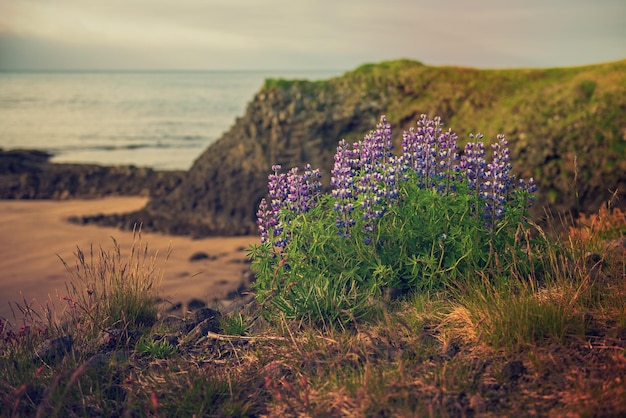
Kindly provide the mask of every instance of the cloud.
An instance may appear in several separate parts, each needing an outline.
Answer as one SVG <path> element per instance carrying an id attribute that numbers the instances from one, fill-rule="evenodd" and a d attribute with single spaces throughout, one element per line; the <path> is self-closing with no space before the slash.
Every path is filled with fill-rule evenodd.
<path id="1" fill-rule="evenodd" d="M 626 3 L 622 0 L 600 0 L 593 2 L 578 0 L 530 0 L 523 2 L 504 0 L 478 0 L 471 2 L 456 0 L 425 1 L 421 0 L 304 0 L 300 1 L 286 0 L 140 0 L 14 0 L 0 3 L 0 67 L 36 64 L 33 60 L 19 62 L 30 52 L 17 50 L 17 44 L 40 53 L 39 67 L 46 68 L 59 62 L 70 63 L 84 67 L 106 61 L 116 68 L 173 68 L 293 68 L 314 65 L 308 68 L 349 68 L 360 63 L 403 57 L 418 59 L 427 63 L 501 67 L 508 66 L 573 65 L 626 57 Z"/>

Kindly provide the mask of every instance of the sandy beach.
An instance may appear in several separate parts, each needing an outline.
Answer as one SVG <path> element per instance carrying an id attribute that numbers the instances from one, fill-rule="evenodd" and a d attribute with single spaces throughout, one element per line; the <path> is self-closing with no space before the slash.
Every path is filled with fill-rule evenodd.
<path id="1" fill-rule="evenodd" d="M 78 246 L 87 254 L 93 244 L 94 251 L 101 247 L 108 251 L 113 249 L 113 237 L 120 244 L 123 260 L 127 256 L 133 240 L 132 232 L 96 226 L 82 226 L 69 223 L 66 219 L 71 216 L 130 212 L 143 207 L 148 199 L 135 197 L 116 197 L 103 199 L 58 201 L 48 200 L 0 200 L 0 316 L 12 320 L 13 314 L 9 302 L 27 302 L 36 308 L 51 302 L 59 309 L 64 305 L 60 298 L 66 294 L 65 284 L 71 279 L 59 257 L 72 266 L 75 262 L 75 254 Z M 245 249 L 251 244 L 259 242 L 258 237 L 216 237 L 197 239 L 142 232 L 142 241 L 148 244 L 150 257 L 156 254 L 156 265 L 162 268 L 163 278 L 159 294 L 167 300 L 184 303 L 195 297 L 210 303 L 216 299 L 221 299 L 241 285 L 244 274 L 248 268 Z M 205 253 L 210 257 L 195 261 L 189 259 L 196 253 Z M 172 254 L 165 259 L 170 246 Z"/>

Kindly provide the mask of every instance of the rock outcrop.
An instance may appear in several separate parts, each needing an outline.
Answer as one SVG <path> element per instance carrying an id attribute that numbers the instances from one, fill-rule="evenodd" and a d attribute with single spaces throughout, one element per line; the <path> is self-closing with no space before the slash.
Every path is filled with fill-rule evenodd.
<path id="1" fill-rule="evenodd" d="M 149 168 L 141 168 L 133 166 L 117 166 L 109 167 L 86 164 L 54 164 L 49 161 L 51 155 L 43 151 L 31 150 L 14 150 L 4 151 L 0 148 L 0 199 L 49 199 L 94 198 L 114 195 L 127 196 L 155 196 L 161 194 L 166 194 L 176 187 L 182 180 L 184 171 L 156 171 Z"/>

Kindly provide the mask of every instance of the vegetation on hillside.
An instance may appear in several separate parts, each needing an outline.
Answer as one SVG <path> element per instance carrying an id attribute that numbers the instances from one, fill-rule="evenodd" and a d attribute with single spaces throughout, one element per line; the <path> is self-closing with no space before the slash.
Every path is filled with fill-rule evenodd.
<path id="1" fill-rule="evenodd" d="M 438 115 L 458 132 L 460 145 L 469 141 L 468 133 L 479 132 L 494 138 L 496 133 L 504 134 L 509 141 L 512 159 L 520 162 L 520 175 L 525 178 L 534 177 L 541 186 L 538 198 L 542 205 L 549 204 L 557 211 L 578 209 L 580 203 L 596 209 L 614 193 L 616 185 L 625 183 L 626 155 L 626 60 L 587 66 L 540 69 L 519 69 L 485 70 L 457 67 L 436 67 L 409 60 L 397 60 L 373 64 L 366 64 L 333 79 L 307 84 L 303 81 L 273 80 L 266 83 L 264 91 L 275 89 L 316 92 L 318 96 L 337 96 L 346 91 L 356 92 L 352 98 L 341 98 L 347 101 L 376 103 L 392 125 L 405 130 L 416 123 L 421 114 Z M 345 138 L 350 142 L 362 137 L 366 132 L 348 131 Z M 399 150 L 402 137 L 394 137 L 394 147 Z M 575 177 L 578 184 L 570 184 Z"/>

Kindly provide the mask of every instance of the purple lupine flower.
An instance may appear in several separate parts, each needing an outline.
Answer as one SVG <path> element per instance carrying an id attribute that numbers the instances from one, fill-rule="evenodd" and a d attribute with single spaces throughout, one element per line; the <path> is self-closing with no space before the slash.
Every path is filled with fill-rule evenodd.
<path id="1" fill-rule="evenodd" d="M 481 140 L 484 136 L 478 132 L 476 135 L 470 134 L 470 139 L 479 141 L 477 142 L 468 142 L 464 149 L 463 155 L 459 164 L 459 170 L 462 176 L 464 176 L 469 188 L 469 192 L 475 199 L 472 203 L 471 211 L 474 215 L 482 213 L 484 208 L 482 203 L 479 207 L 478 199 L 481 195 L 481 185 L 484 179 L 485 172 L 487 165 L 485 158 L 485 149 L 484 144 Z"/>
<path id="2" fill-rule="evenodd" d="M 343 140 L 339 142 L 335 156 L 335 163 L 332 171 L 331 186 L 333 185 L 332 196 L 339 199 L 335 202 L 334 208 L 337 212 L 337 226 L 341 235 L 346 237 L 350 236 L 349 228 L 356 223 L 352 215 L 355 201 L 361 196 L 362 219 L 365 221 L 364 230 L 369 237 L 374 229 L 374 220 L 381 217 L 385 211 L 384 203 L 398 196 L 396 177 L 397 177 L 396 163 L 391 151 L 392 145 L 391 126 L 383 115 L 375 130 L 366 135 L 362 141 L 356 142 L 351 146 Z"/>
<path id="3" fill-rule="evenodd" d="M 321 176 L 319 169 L 312 170 L 310 164 L 306 164 L 304 175 L 299 175 L 297 167 L 292 168 L 287 174 L 286 178 L 287 196 L 287 208 L 292 212 L 297 214 L 307 212 L 317 204 L 321 188 L 321 184 L 319 180 Z"/>
<path id="4" fill-rule="evenodd" d="M 438 150 L 436 176 L 439 183 L 436 187 L 439 192 L 447 194 L 452 191 L 454 181 L 456 176 L 457 166 L 456 162 L 459 160 L 457 142 L 457 135 L 450 130 L 439 135 L 437 144 Z"/>
<path id="5" fill-rule="evenodd" d="M 441 192 L 449 192 L 455 178 L 455 173 L 458 169 L 455 163 L 458 159 L 458 147 L 456 143 L 457 137 L 450 129 L 444 133 L 440 117 L 429 119 L 424 113 L 417 122 L 417 129 L 412 128 L 404 132 L 402 144 L 402 156 L 400 162 L 401 170 L 412 170 L 417 174 L 419 187 L 428 188 L 434 187 Z"/>
<path id="6" fill-rule="evenodd" d="M 479 141 L 484 137 L 479 133 L 475 135 L 470 134 L 470 139 L 475 139 L 480 142 L 468 142 L 465 147 L 459 166 L 460 171 L 464 173 L 470 190 L 472 192 L 478 192 L 482 174 L 484 174 L 487 164 L 485 160 L 485 150 L 483 142 Z"/>
<path id="7" fill-rule="evenodd" d="M 535 202 L 536 198 L 533 194 L 537 191 L 537 187 L 534 178 L 531 177 L 527 182 L 523 179 L 519 179 L 518 190 L 522 191 L 526 193 L 526 209 Z"/>
<path id="8" fill-rule="evenodd" d="M 322 186 L 321 181 L 320 181 L 322 177 L 320 169 L 312 169 L 310 164 L 306 164 L 304 168 L 305 170 L 303 177 L 303 182 L 306 186 L 307 194 L 307 204 L 305 209 L 307 211 L 314 207 L 317 203 L 321 194 Z"/>
<path id="9" fill-rule="evenodd" d="M 284 229 L 281 225 L 279 219 L 280 210 L 285 206 L 288 198 L 288 192 L 286 175 L 278 172 L 282 169 L 281 165 L 273 165 L 272 168 L 273 173 L 268 176 L 268 196 L 270 203 L 271 218 L 268 222 L 272 229 L 274 240 L 274 245 L 278 247 L 283 247 L 286 245 L 286 241 L 285 237 L 281 237 Z"/>
<path id="10" fill-rule="evenodd" d="M 485 159 L 485 148 L 480 134 L 470 136 L 473 141 L 466 144 L 460 163 L 456 164 L 459 159 L 456 135 L 450 130 L 443 132 L 441 120 L 438 116 L 431 120 L 423 114 L 417 123 L 417 129 L 411 128 L 403 133 L 402 156 L 395 158 L 392 154 L 391 128 L 384 115 L 375 129 L 361 140 L 351 145 L 342 139 L 338 145 L 331 180 L 332 191 L 330 195 L 336 199 L 333 208 L 337 213 L 336 222 L 340 235 L 350 237 L 350 229 L 356 222 L 353 215 L 356 202 L 360 202 L 360 213 L 364 222 L 365 242 L 370 243 L 375 232 L 376 220 L 383 216 L 389 204 L 399 197 L 398 179 L 408 180 L 407 172 L 411 170 L 417 174 L 418 187 L 431 189 L 443 193 L 453 193 L 456 180 L 467 181 L 469 193 L 475 195 L 473 213 L 484 217 L 486 227 L 493 228 L 495 221 L 503 216 L 511 194 L 517 190 L 524 191 L 529 195 L 527 202 L 531 204 L 536 187 L 532 178 L 527 182 L 520 180 L 519 184 L 511 173 L 508 144 L 502 135 L 498 135 L 498 142 L 493 145 L 492 161 L 488 165 Z M 268 176 L 268 199 L 260 203 L 257 222 L 263 243 L 268 240 L 270 231 L 275 240 L 274 245 L 284 247 L 289 239 L 289 229 L 280 222 L 290 222 L 290 218 L 280 214 L 282 209 L 286 209 L 286 213 L 304 214 L 317 204 L 321 188 L 319 170 L 311 170 L 310 165 L 305 166 L 304 174 L 300 175 L 295 167 L 285 174 L 279 174 L 281 167 L 277 165 L 272 167 L 273 173 Z"/>
<path id="11" fill-rule="evenodd" d="M 485 202 L 485 209 L 484 214 L 486 226 L 493 226 L 496 220 L 501 218 L 504 214 L 506 201 L 515 186 L 515 176 L 511 174 L 510 154 L 508 143 L 503 135 L 497 135 L 498 142 L 493 144 L 492 162 L 487 165 L 484 174 L 484 180 L 481 185 L 481 195 Z"/>
<path id="12" fill-rule="evenodd" d="M 337 199 L 333 209 L 338 212 L 336 219 L 337 228 L 342 236 L 350 236 L 349 228 L 355 223 L 352 213 L 354 209 L 354 203 L 356 196 L 354 180 L 355 172 L 353 168 L 355 165 L 355 154 L 351 146 L 343 139 L 339 141 L 334 159 L 335 163 L 333 169 L 330 183 L 333 188 L 331 195 Z"/>
<path id="13" fill-rule="evenodd" d="M 426 115 L 422 115 L 422 119 L 418 121 L 418 139 L 422 139 L 423 143 L 422 158 L 422 175 L 424 179 L 426 188 L 429 188 L 433 186 L 433 180 L 437 178 L 437 157 L 438 153 L 437 146 L 437 139 L 442 130 L 441 124 L 441 120 L 439 117 L 429 120 Z"/>
<path id="14" fill-rule="evenodd" d="M 263 243 L 267 241 L 271 229 L 274 239 L 274 245 L 278 247 L 285 247 L 289 239 L 285 232 L 285 226 L 281 225 L 280 218 L 281 209 L 285 208 L 296 214 L 307 212 L 317 204 L 321 188 L 320 180 L 321 176 L 319 169 L 313 170 L 307 163 L 304 175 L 298 175 L 298 168 L 293 168 L 286 174 L 278 172 L 283 168 L 279 165 L 272 166 L 273 173 L 268 176 L 268 197 L 270 201 L 270 209 L 267 208 L 267 201 L 263 199 L 257 213 L 258 218 L 257 222 Z"/>
<path id="15" fill-rule="evenodd" d="M 417 175 L 420 187 L 431 187 L 430 179 L 434 173 L 433 171 L 436 164 L 436 140 L 438 125 L 438 118 L 435 120 L 429 120 L 425 114 L 422 114 L 420 119 L 417 122 L 417 129 L 411 127 L 403 136 L 402 148 L 403 154 L 403 165 L 405 169 L 414 171 Z"/>
<path id="16" fill-rule="evenodd" d="M 376 220 L 381 218 L 386 211 L 386 205 L 398 195 L 395 179 L 397 170 L 396 163 L 391 151 L 392 147 L 391 127 L 385 116 L 382 116 L 376 130 L 365 136 L 363 140 L 356 144 L 360 158 L 359 160 L 360 174 L 357 184 L 357 190 L 363 196 L 361 202 L 362 218 L 365 222 L 363 229 L 366 235 L 365 241 L 366 245 L 371 242 L 375 227 Z"/>
<path id="17" fill-rule="evenodd" d="M 258 228 L 262 243 L 266 243 L 269 239 L 269 231 L 274 227 L 273 222 L 273 211 L 269 210 L 266 199 L 262 198 L 261 202 L 259 204 L 257 212 L 257 222 Z"/>

